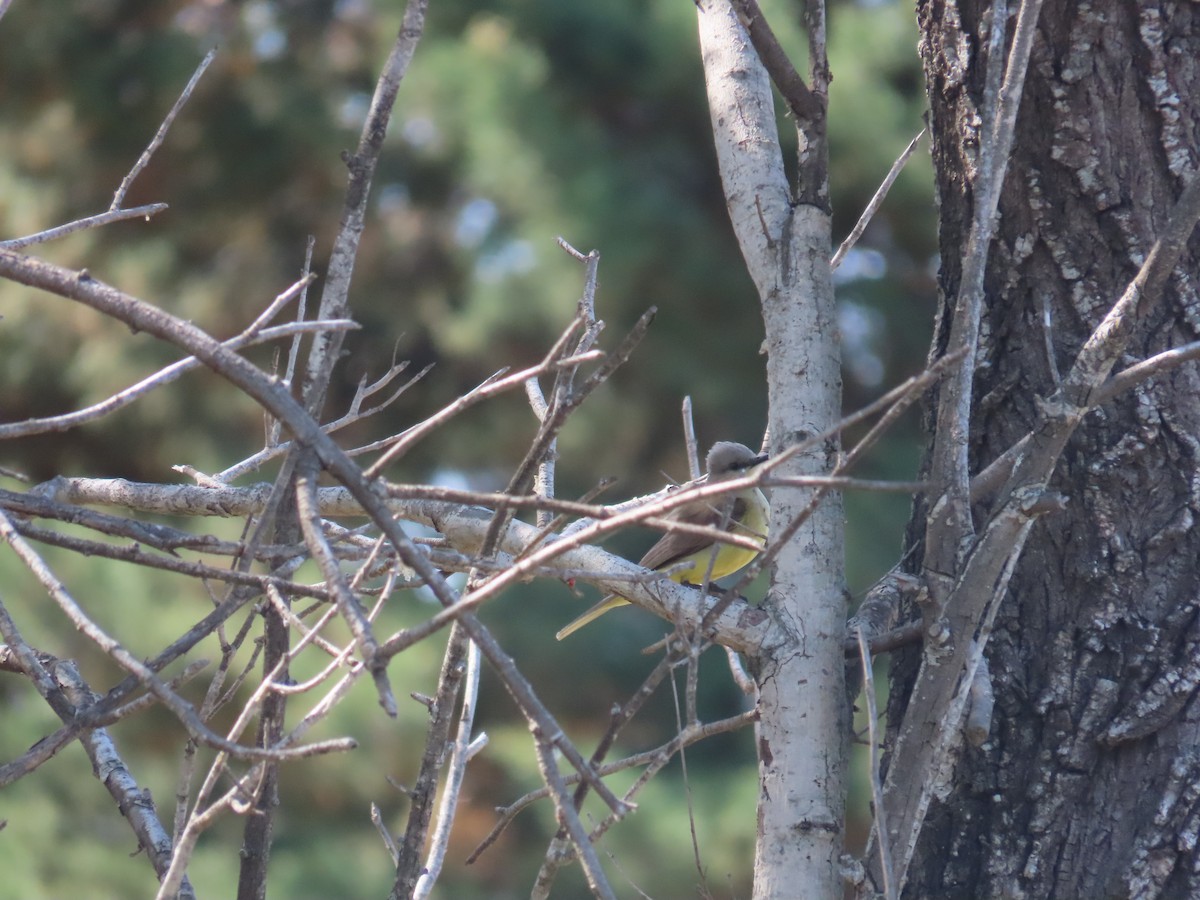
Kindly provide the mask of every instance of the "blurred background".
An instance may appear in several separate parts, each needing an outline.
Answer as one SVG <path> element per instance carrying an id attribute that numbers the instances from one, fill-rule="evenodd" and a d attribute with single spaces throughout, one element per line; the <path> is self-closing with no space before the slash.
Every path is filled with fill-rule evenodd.
<path id="1" fill-rule="evenodd" d="M 620 478 L 604 497 L 615 501 L 686 476 L 679 407 L 691 395 L 701 449 L 718 438 L 760 443 L 766 402 L 758 304 L 729 226 L 714 156 L 691 2 L 684 0 L 431 0 L 425 35 L 403 84 L 376 179 L 351 296 L 357 321 L 327 414 L 340 415 L 360 378 L 380 375 L 394 357 L 434 369 L 390 410 L 345 434 L 346 446 L 388 436 L 424 418 L 499 369 L 536 363 L 570 319 L 583 284 L 583 268 L 556 246 L 555 236 L 601 254 L 598 314 L 608 324 L 601 344 L 611 348 L 651 304 L 660 312 L 635 356 L 571 421 L 560 439 L 559 495 L 577 496 L 608 475 Z M 83 268 L 222 337 L 234 335 L 299 275 L 308 235 L 316 236 L 316 270 L 322 272 L 339 219 L 346 176 L 340 153 L 353 149 L 403 3 L 84 0 L 66 7 L 16 0 L 0 23 L 0 240 L 103 211 L 208 48 L 220 52 L 125 204 L 168 202 L 169 211 L 32 248 L 36 256 Z M 353 734 L 362 744 L 354 754 L 287 767 L 271 884 L 276 896 L 369 898 L 386 894 L 391 865 L 367 815 L 371 801 L 400 830 L 407 804 L 384 776 L 410 782 L 422 744 L 425 711 L 415 703 L 390 722 L 364 684 L 322 736 Z M 753 744 L 749 732 L 720 737 L 688 751 L 686 784 L 677 760 L 639 797 L 640 811 L 608 833 L 603 849 L 619 894 L 747 896 L 755 833 Z M 911 160 L 859 246 L 837 273 L 847 412 L 921 368 L 935 299 L 935 208 L 925 148 Z M 0 443 L 0 467 L 37 481 L 59 474 L 178 482 L 172 464 L 219 471 L 261 447 L 262 415 L 214 376 L 199 371 L 111 417 L 71 432 Z M 830 3 L 830 152 L 836 240 L 847 233 L 894 160 L 921 127 L 925 101 L 911 4 L 866 0 Z M 120 898 L 149 895 L 148 867 L 76 745 L 30 777 L 0 792 L 2 896 Z M 533 583 L 501 596 L 483 615 L 585 752 L 605 727 L 608 712 L 654 665 L 639 650 L 662 634 L 657 619 L 624 609 L 560 645 L 552 633 L 596 598 L 557 583 Z M 102 399 L 176 358 L 172 350 L 68 302 L 0 283 L 0 422 L 62 412 Z M 492 742 L 472 766 L 439 897 L 525 897 L 554 822 L 548 803 L 527 811 L 473 867 L 461 865 L 504 805 L 538 784 L 526 728 L 502 689 L 486 673 L 481 727 Z M 151 653 L 205 612 L 210 599 L 192 582 L 46 552 L 55 569 L 130 648 Z M 494 489 L 505 484 L 537 426 L 517 393 L 478 407 L 420 445 L 390 477 Z M 896 560 L 909 501 L 897 495 L 847 495 L 849 587 L 855 598 Z M 27 638 L 52 654 L 79 657 L 98 691 L 120 678 L 60 618 L 7 553 L 0 553 L 0 582 Z M 121 750 L 170 821 L 180 735 L 169 716 L 153 712 L 114 730 Z M 0 675 L 0 757 L 9 761 L 55 723 L 24 681 Z M 241 821 L 228 820 L 202 840 L 191 874 L 202 896 L 233 896 Z M 855 474 L 877 478 L 913 478 L 919 453 L 915 416 L 904 422 Z M 719 719 L 744 707 L 720 653 L 709 654 L 702 675 L 701 716 Z M 670 738 L 676 705 L 668 689 L 624 733 L 620 751 L 635 752 Z M 401 657 L 394 683 L 431 693 L 441 652 L 431 643 Z M 804 45 L 794 4 L 763 2 L 768 17 L 803 71 Z M 607 546 L 636 559 L 654 537 L 634 531 Z M 425 600 L 404 596 L 392 624 L 421 619 Z M 556 897 L 588 896 L 576 868 L 561 879 Z M 705 876 L 695 869 L 688 824 L 690 802 Z M 267 366 L 271 347 L 248 354 Z"/>

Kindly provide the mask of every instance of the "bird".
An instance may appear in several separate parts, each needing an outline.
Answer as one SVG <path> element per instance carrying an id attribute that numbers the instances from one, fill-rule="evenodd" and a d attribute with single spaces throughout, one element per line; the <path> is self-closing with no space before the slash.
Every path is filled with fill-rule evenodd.
<path id="1" fill-rule="evenodd" d="M 668 532 L 653 545 L 640 560 L 640 566 L 657 571 L 671 570 L 670 579 L 680 583 L 701 584 L 707 574 L 712 581 L 737 572 L 754 560 L 765 546 L 770 508 L 767 499 L 758 487 L 748 487 L 730 494 L 699 499 L 678 507 L 664 517 L 669 521 L 724 529 L 731 534 L 749 538 L 760 545 L 756 550 L 683 531 Z M 722 441 L 714 444 L 707 455 L 705 483 L 710 485 L 741 477 L 767 460 L 768 456 L 757 454 L 741 443 Z M 630 602 L 623 597 L 613 594 L 605 598 L 557 632 L 556 637 L 560 641 L 610 610 Z M 713 545 L 718 544 L 714 560 Z"/>

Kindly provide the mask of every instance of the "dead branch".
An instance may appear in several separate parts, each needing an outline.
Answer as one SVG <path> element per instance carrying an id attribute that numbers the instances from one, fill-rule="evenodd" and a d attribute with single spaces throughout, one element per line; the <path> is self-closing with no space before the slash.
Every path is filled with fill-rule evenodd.
<path id="1" fill-rule="evenodd" d="M 0 240 L 0 248 L 16 250 L 57 239 L 81 231 L 135 218 L 143 218 L 147 221 L 153 216 L 168 209 L 168 205 L 164 203 L 155 203 L 132 208 L 113 210 L 83 218 L 30 235 L 6 240 Z"/>
<path id="2" fill-rule="evenodd" d="M 424 867 L 411 894 L 414 900 L 423 900 L 429 896 L 442 870 L 467 764 L 471 756 L 472 740 L 471 736 L 479 693 L 480 675 L 480 655 L 477 647 L 468 641 L 466 649 L 466 662 L 457 732 L 451 746 L 444 789 L 438 806 L 437 817 Z"/>
<path id="3" fill-rule="evenodd" d="M 345 158 L 349 176 L 339 231 L 335 238 L 328 266 L 317 319 L 346 318 L 349 308 L 349 292 L 361 234 L 364 229 L 371 184 L 400 86 L 423 33 L 427 0 L 408 0 L 400 28 L 378 80 L 355 153 Z M 327 333 L 316 338 L 311 349 L 302 394 L 305 408 L 312 417 L 318 419 L 342 343 L 341 334 Z"/>
<path id="4" fill-rule="evenodd" d="M 168 112 L 150 143 L 121 183 L 115 193 L 109 212 L 121 209 L 126 195 L 138 175 L 148 166 L 152 156 L 163 143 L 170 128 L 181 109 L 191 96 L 200 79 L 215 57 L 217 49 L 213 48 L 205 55 L 174 104 Z"/>
<path id="5" fill-rule="evenodd" d="M 840 245 L 830 262 L 831 271 L 836 271 L 844 260 L 849 251 L 855 246 L 883 202 L 895 181 L 914 152 L 921 138 L 927 131 L 923 128 L 910 142 L 895 161 L 849 234 Z"/>
<path id="6" fill-rule="evenodd" d="M 421 875 L 425 844 L 432 818 L 439 775 L 446 757 L 450 731 L 454 718 L 454 706 L 466 673 L 465 661 L 470 640 L 465 629 L 457 625 L 451 629 L 439 676 L 436 696 L 429 706 L 430 724 L 417 777 L 409 793 L 410 807 L 405 833 L 399 844 L 399 857 L 391 896 L 398 898 L 411 897 Z"/>
<path id="7" fill-rule="evenodd" d="M 61 415 L 0 424 L 0 440 L 57 431 L 63 431 L 96 420 L 127 406 L 151 391 L 171 383 L 187 372 L 203 365 L 194 357 L 187 357 L 162 369 L 139 382 L 93 405 Z M 305 333 L 317 333 L 328 330 L 353 330 L 359 327 L 356 323 L 345 320 L 297 322 L 266 328 L 255 334 L 245 333 L 226 342 L 227 347 L 235 350 Z"/>
<path id="8" fill-rule="evenodd" d="M 802 123 L 824 115 L 824 101 L 811 91 L 779 43 L 773 31 L 755 0 L 734 0 L 733 5 L 760 59 L 793 115 Z"/>

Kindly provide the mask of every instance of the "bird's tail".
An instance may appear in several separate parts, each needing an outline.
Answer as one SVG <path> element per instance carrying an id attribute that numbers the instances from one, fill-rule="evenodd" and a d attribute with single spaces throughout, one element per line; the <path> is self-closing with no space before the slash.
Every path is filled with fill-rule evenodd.
<path id="1" fill-rule="evenodd" d="M 625 599 L 616 595 L 609 595 L 558 631 L 555 638 L 560 641 L 601 616 L 610 610 L 630 603 Z"/>

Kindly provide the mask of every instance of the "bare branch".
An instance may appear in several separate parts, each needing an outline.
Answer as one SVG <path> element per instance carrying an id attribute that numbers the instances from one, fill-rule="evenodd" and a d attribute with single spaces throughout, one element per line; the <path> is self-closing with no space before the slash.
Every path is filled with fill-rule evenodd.
<path id="1" fill-rule="evenodd" d="M 553 749 L 558 744 L 558 737 L 551 735 L 544 735 L 534 730 L 534 741 L 539 767 L 551 797 L 555 804 L 557 815 L 570 837 L 582 864 L 587 881 L 593 895 L 604 900 L 615 900 L 616 896 L 607 881 L 591 840 L 567 792 L 567 784 L 559 772 Z M 623 802 L 612 809 L 623 812 L 631 807 Z M 532 895 L 537 896 L 537 884 Z"/>
<path id="2" fill-rule="evenodd" d="M 571 404 L 576 367 L 558 369 L 550 399 L 548 404 L 536 377 L 526 382 L 526 391 L 533 411 L 539 422 L 539 434 L 531 446 L 529 455 L 538 455 L 534 477 L 534 491 L 537 496 L 551 498 L 556 494 L 555 477 L 557 457 L 557 426 L 554 419 L 567 415 L 559 410 Z M 566 344 L 579 329 L 583 331 L 574 348 L 576 354 L 589 350 L 604 326 L 595 319 L 595 298 L 599 259 L 599 254 L 594 250 L 582 257 L 585 267 L 585 284 L 572 325 L 546 357 L 554 360 L 566 352 Z M 514 475 L 510 483 L 516 493 L 523 493 L 525 488 L 522 480 L 523 464 Z M 538 510 L 538 525 L 546 529 L 553 518 L 548 511 Z M 579 258 L 581 254 L 560 237 L 557 242 L 574 258 Z M 497 515 L 497 525 L 502 526 L 501 516 Z M 542 437 L 548 432 L 549 438 Z"/>
<path id="3" fill-rule="evenodd" d="M 88 407 L 60 415 L 0 425 L 0 440 L 69 429 L 96 420 L 125 407 L 151 391 L 171 383 L 187 372 L 203 365 L 196 357 L 187 357 L 172 364 L 124 390 Z M 267 328 L 254 335 L 241 335 L 224 342 L 229 349 L 239 349 L 294 335 L 327 331 L 344 331 L 357 329 L 359 324 L 346 320 L 296 322 Z"/>
<path id="4" fill-rule="evenodd" d="M 310 234 L 306 241 L 304 259 L 301 272 L 301 278 L 306 284 L 299 297 L 295 319 L 300 322 L 307 318 L 308 287 L 316 241 L 315 236 Z M 283 377 L 284 384 L 293 385 L 302 343 L 301 336 L 296 335 L 290 344 Z M 271 419 L 267 432 L 267 446 L 278 444 L 280 433 L 280 423 L 275 419 Z"/>
<path id="5" fill-rule="evenodd" d="M 327 469 L 351 491 L 404 560 L 430 587 L 438 601 L 455 615 L 502 679 L 532 726 L 541 730 L 580 773 L 592 781 L 599 795 L 614 810 L 625 810 L 625 805 L 608 789 L 566 737 L 527 680 L 489 632 L 465 606 L 396 522 L 381 492 L 293 398 L 291 394 L 254 367 L 187 322 L 133 298 L 86 275 L 78 274 L 0 249 L 0 275 L 74 299 L 131 324 L 142 331 L 184 347 L 234 383 L 284 423 L 301 443 L 313 449 Z M 484 590 L 505 577 L 501 576 L 485 585 Z"/>
<path id="6" fill-rule="evenodd" d="M 0 533 L 76 628 L 156 696 L 184 725 L 192 736 L 204 744 L 217 748 L 237 758 L 277 760 L 352 748 L 357 745 L 351 740 L 332 741 L 295 750 L 276 750 L 246 747 L 226 740 L 208 728 L 197 714 L 193 706 L 168 687 L 152 670 L 127 651 L 88 617 L 36 553 L 25 542 L 17 532 L 8 516 L 0 511 Z"/>
<path id="7" fill-rule="evenodd" d="M 844 240 L 834 255 L 830 263 L 831 271 L 836 271 L 844 260 L 845 256 L 856 244 L 883 202 L 895 181 L 914 152 L 921 138 L 927 131 L 923 128 L 910 142 L 906 148 L 895 161 L 848 236 Z"/>
<path id="8" fill-rule="evenodd" d="M 791 112 L 799 121 L 806 122 L 816 117 L 823 116 L 824 104 L 808 87 L 786 54 L 755 0 L 733 0 L 733 6 L 761 61 Z"/>
<path id="9" fill-rule="evenodd" d="M 604 777 L 629 768 L 643 765 L 648 767 L 624 795 L 627 800 L 637 795 L 662 768 L 672 759 L 679 749 L 723 733 L 728 733 L 753 724 L 759 718 L 756 710 L 750 710 L 725 719 L 689 726 L 666 743 L 658 747 L 629 756 L 619 761 L 601 766 L 598 770 Z M 514 817 L 534 802 L 550 796 L 549 788 L 544 787 L 527 794 L 500 811 L 502 819 L 485 840 L 484 844 L 494 842 L 495 838 Z M 620 813 L 613 813 L 593 830 L 590 839 L 593 843 L 620 818 Z M 580 775 L 570 775 L 563 779 L 568 784 L 580 782 Z M 572 856 L 565 852 L 557 862 L 567 862 Z"/>
<path id="10" fill-rule="evenodd" d="M 1171 370 L 1187 362 L 1200 359 L 1200 342 L 1194 342 L 1164 351 L 1125 369 L 1115 375 L 1096 392 L 1093 398 L 1095 405 L 1099 405 L 1143 382 L 1158 375 Z"/>
<path id="11" fill-rule="evenodd" d="M 888 840 L 885 811 L 880 777 L 878 753 L 882 752 L 876 733 L 878 715 L 871 654 L 864 630 L 858 630 L 857 641 L 863 679 L 867 718 L 870 780 L 874 817 L 873 826 L 876 836 L 882 879 L 883 894 L 886 900 L 894 900 L 897 896 L 895 877 Z"/>
<path id="12" fill-rule="evenodd" d="M 145 169 L 154 154 L 164 141 L 168 131 L 184 105 L 191 96 L 198 82 L 215 57 L 216 47 L 205 55 L 175 103 L 164 119 L 150 143 L 121 183 L 114 195 L 109 212 L 121 209 L 126 195 L 136 177 Z"/>
<path id="13" fill-rule="evenodd" d="M 604 358 L 600 351 L 592 351 L 577 357 L 570 357 L 557 361 L 543 363 L 504 377 L 505 371 L 498 372 L 469 392 L 456 400 L 425 421 L 408 429 L 399 436 L 362 448 L 357 452 L 363 452 L 387 445 L 391 445 L 381 457 L 366 470 L 367 478 L 378 476 L 382 469 L 402 455 L 415 443 L 462 412 L 479 402 L 504 391 L 523 386 L 527 380 L 558 367 L 571 366 Z"/>
<path id="14" fill-rule="evenodd" d="M 0 248 L 15 250 L 60 238 L 81 231 L 120 221 L 137 218 L 145 218 L 148 222 L 150 217 L 166 210 L 169 206 L 164 203 L 155 203 L 133 208 L 112 210 L 77 220 L 27 236 L 0 241 Z"/>
<path id="15" fill-rule="evenodd" d="M 971 489 L 974 500 L 993 492 L 1009 492 L 1024 484 L 1043 482 L 1055 465 L 1068 438 L 1089 411 L 1159 370 L 1161 366 L 1177 365 L 1200 354 L 1200 348 L 1186 347 L 1164 353 L 1136 365 L 1106 381 L 1112 368 L 1121 357 L 1133 324 L 1151 303 L 1157 303 L 1186 243 L 1200 218 L 1200 177 L 1194 172 L 1170 213 L 1161 237 L 1157 240 L 1134 278 L 1088 339 L 1054 396 L 1041 404 L 1042 418 L 1055 424 L 1031 431 L 972 480 Z"/>
<path id="16" fill-rule="evenodd" d="M 382 811 L 377 804 L 371 802 L 370 809 L 370 817 L 386 847 L 394 865 L 399 861 L 399 849 L 394 839 L 383 820 L 383 816 Z"/>
<path id="17" fill-rule="evenodd" d="M 561 374 L 556 383 L 550 412 L 543 419 L 526 455 L 510 479 L 505 492 L 519 494 L 527 490 L 540 463 L 550 453 L 557 435 L 569 416 L 593 391 L 607 380 L 631 355 L 644 336 L 656 314 L 656 307 L 651 307 L 639 319 L 618 346 L 578 388 L 573 389 L 574 368 L 562 371 L 570 377 L 564 381 Z M 494 545 L 512 517 L 512 510 L 505 504 L 499 504 L 490 524 L 479 555 L 490 556 Z M 579 347 L 585 347 L 599 332 L 589 326 L 580 341 Z M 592 267 L 588 276 L 594 279 L 596 271 Z M 598 264 L 598 255 L 593 258 L 593 264 Z M 582 324 L 581 317 L 575 321 Z M 525 551 L 532 550 L 532 544 Z"/>
<path id="18" fill-rule="evenodd" d="M 332 551 L 323 534 L 321 519 L 315 502 L 317 470 L 315 457 L 301 462 L 296 484 L 296 500 L 299 524 L 312 557 L 320 568 L 340 613 L 351 632 L 359 649 L 364 664 L 372 674 L 378 690 L 380 705 L 392 719 L 397 715 L 396 701 L 387 678 L 385 665 L 378 661 L 378 645 L 369 622 L 355 594 L 346 583 Z"/>
<path id="19" fill-rule="evenodd" d="M 694 422 L 691 396 L 684 396 L 681 406 L 682 423 L 684 434 L 684 442 L 687 455 L 690 479 L 695 480 L 699 479 L 702 474 Z"/>
<path id="20" fill-rule="evenodd" d="M 159 556 L 145 552 L 137 545 L 118 546 L 78 538 L 14 521 L 14 530 L 23 537 L 43 543 L 68 549 L 83 555 L 117 560 L 207 580 L 240 585 L 253 588 L 260 593 L 273 586 L 290 594 L 328 600 L 328 592 L 325 587 L 306 585 L 275 576 L 257 574 L 213 566 L 197 562 L 187 562 L 171 556 Z M 247 553 L 245 558 L 256 559 L 257 554 Z"/>
<path id="21" fill-rule="evenodd" d="M 589 759 L 593 766 L 599 766 L 607 756 L 621 731 L 644 706 L 664 679 L 668 677 L 675 660 L 669 655 L 663 658 L 647 676 L 639 687 L 623 705 L 614 707 L 610 715 L 609 725 Z M 548 891 L 564 861 L 569 859 L 566 828 L 561 825 L 550 844 L 541 868 L 535 880 L 535 893 L 542 888 Z M 504 816 L 468 858 L 467 864 L 473 863 L 500 835 L 512 818 Z M 581 778 L 572 799 L 576 810 L 581 810 L 589 789 L 589 784 Z"/>
<path id="22" fill-rule="evenodd" d="M 1200 173 L 1194 172 L 1184 185 L 1179 198 L 1170 213 L 1166 226 L 1135 277 L 1081 349 L 1071 369 L 1064 378 L 1062 395 L 1066 401 L 1080 405 L 1092 405 L 1092 394 L 1099 389 L 1124 350 L 1128 337 L 1138 318 L 1153 303 L 1157 303 L 1165 285 L 1172 272 L 1200 217 Z"/>
<path id="23" fill-rule="evenodd" d="M 408 367 L 406 362 L 391 368 L 373 384 L 360 384 L 347 414 L 321 425 L 326 434 L 332 434 L 357 423 L 385 409 L 428 374 L 434 364 L 427 366 L 393 391 L 387 398 L 378 404 L 362 411 L 360 402 Z M 280 428 L 277 420 L 272 419 L 268 434 L 267 444 L 263 449 L 244 460 L 215 474 L 213 480 L 220 483 L 229 483 L 263 467 L 266 463 L 294 450 L 292 441 L 279 441 Z M 388 438 L 347 452 L 352 456 L 358 456 L 393 443 L 396 438 Z"/>
<path id="24" fill-rule="evenodd" d="M 118 752 L 114 741 L 105 729 L 93 729 L 81 736 L 81 742 L 91 762 L 96 777 L 106 788 L 138 838 L 139 847 L 144 850 L 157 876 L 163 878 L 169 867 L 172 854 L 171 840 L 159 819 L 156 807 L 149 789 L 140 787 Z M 77 707 L 89 705 L 99 698 L 88 687 L 73 663 L 65 662 L 56 667 L 57 676 L 67 695 Z M 183 900 L 196 896 L 186 877 L 181 882 L 178 896 Z"/>
<path id="25" fill-rule="evenodd" d="M 897 890 L 901 889 L 939 772 L 953 747 L 962 739 L 961 722 L 973 678 L 996 613 L 1042 500 L 1041 490 L 1026 490 L 1016 497 L 1017 502 L 1005 507 L 988 523 L 970 554 L 952 595 L 963 616 L 973 627 L 973 631 L 951 626 L 952 644 L 924 654 L 917 685 L 922 691 L 920 706 L 911 706 L 893 751 L 882 800 L 888 811 L 888 838 L 892 848 Z M 882 884 L 882 875 L 873 856 L 867 861 L 876 885 Z M 897 775 L 897 765 L 904 767 L 905 775 Z"/>
<path id="26" fill-rule="evenodd" d="M 355 154 L 344 158 L 350 175 L 339 230 L 332 249 L 317 317 L 323 319 L 346 317 L 349 309 L 349 292 L 361 234 L 365 226 L 366 213 L 374 171 L 381 152 L 398 91 L 423 32 L 427 0 L 408 0 L 400 28 L 379 78 Z M 337 333 L 317 336 L 310 353 L 302 395 L 305 409 L 313 418 L 319 418 L 343 337 Z"/>
<path id="27" fill-rule="evenodd" d="M 464 628 L 457 625 L 451 629 L 440 670 L 436 696 L 429 705 L 430 721 L 417 777 L 409 793 L 410 807 L 404 835 L 399 845 L 399 854 L 391 897 L 395 900 L 405 900 L 413 895 L 420 878 L 429 828 L 433 813 L 439 773 L 445 760 L 456 700 L 468 668 L 464 663 L 470 641 Z"/>
<path id="28" fill-rule="evenodd" d="M 974 186 L 973 212 L 947 350 L 967 350 L 955 377 L 943 385 L 937 416 L 931 480 L 942 497 L 935 514 L 929 516 L 925 538 L 926 556 L 923 567 L 930 573 L 930 587 L 935 604 L 943 605 L 952 586 L 942 573 L 956 572 L 966 543 L 974 532 L 969 508 L 970 482 L 967 448 L 972 402 L 972 390 L 983 305 L 983 285 L 989 248 L 995 229 L 995 215 L 1014 137 L 1016 118 L 1042 0 L 1023 0 L 1018 17 L 1018 25 L 1005 67 L 1001 70 L 1008 5 L 1002 2 L 991 8 L 987 86 L 982 116 L 986 125 L 980 147 L 980 164 Z"/>
<path id="29" fill-rule="evenodd" d="M 106 787 L 137 837 L 157 875 L 163 877 L 171 858 L 171 841 L 160 821 L 150 792 L 139 787 L 120 756 L 112 739 L 104 728 L 91 729 L 80 738 L 92 765 L 95 776 Z M 99 698 L 87 686 L 74 663 L 66 660 L 47 660 L 52 669 L 47 669 L 22 639 L 5 607 L 0 602 L 0 632 L 18 657 L 20 669 L 33 681 L 42 695 L 65 721 L 73 712 L 91 705 Z M 185 880 L 181 885 L 180 897 L 195 898 L 192 888 Z"/>
<path id="30" fill-rule="evenodd" d="M 467 643 L 466 671 L 463 682 L 463 694 L 456 735 L 452 744 L 445 782 L 438 808 L 436 821 L 424 869 L 412 893 L 414 900 L 428 897 L 442 870 L 467 764 L 472 752 L 472 732 L 479 693 L 481 667 L 479 650 L 472 642 Z"/>

